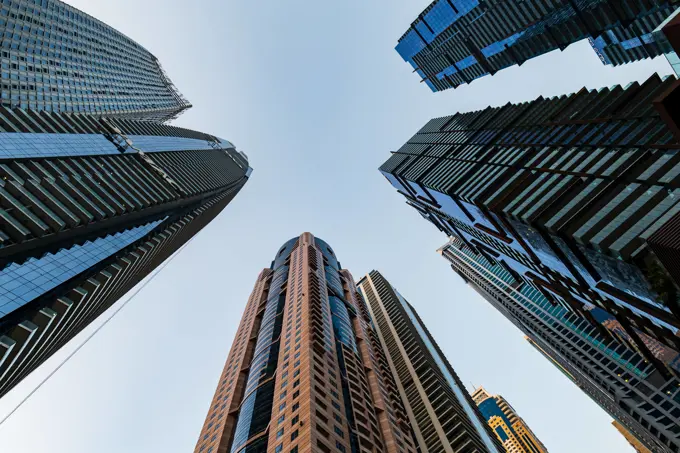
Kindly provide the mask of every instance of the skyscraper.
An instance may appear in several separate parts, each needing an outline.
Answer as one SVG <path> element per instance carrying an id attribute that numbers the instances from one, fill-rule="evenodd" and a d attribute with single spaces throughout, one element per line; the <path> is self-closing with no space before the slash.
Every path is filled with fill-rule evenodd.
<path id="1" fill-rule="evenodd" d="M 680 347 L 680 277 L 677 264 L 680 253 L 676 238 L 680 235 L 680 187 L 677 182 L 680 171 L 680 147 L 676 98 L 680 92 L 680 82 L 671 76 L 663 79 L 656 75 L 645 82 L 596 90 L 582 90 L 575 94 L 432 119 L 381 167 L 381 172 L 422 216 L 448 235 L 462 239 L 466 245 L 501 266 L 517 280 L 527 280 L 552 302 L 599 324 L 585 307 L 594 305 L 608 312 L 622 325 L 643 355 L 663 372 L 665 367 L 649 350 L 639 331 L 678 351 Z"/>
<path id="2" fill-rule="evenodd" d="M 191 105 L 180 93 L 166 74 L 156 57 L 136 42 L 102 22 L 65 3 L 55 0 L 4 0 L 0 6 L 1 93 L 1 105 L 8 108 L 32 109 L 53 112 L 72 112 L 160 121 L 165 121 L 176 117 Z"/>
<path id="3" fill-rule="evenodd" d="M 516 453 L 547 453 L 548 451 L 525 422 L 502 396 L 489 394 L 482 386 L 473 392 L 472 397 L 489 425 L 494 431 L 503 444 L 506 451 Z"/>
<path id="4" fill-rule="evenodd" d="M 421 452 L 452 452 L 475 451 L 504 452 L 503 448 L 489 431 L 469 394 L 414 309 L 398 291 L 377 271 L 372 271 L 359 282 L 359 291 L 367 302 L 376 329 L 387 354 L 388 361 L 411 421 L 417 445 Z"/>
<path id="5" fill-rule="evenodd" d="M 435 0 L 417 18 L 399 41 L 396 50 L 414 69 L 433 92 L 459 86 L 546 53 L 558 49 L 562 50 L 575 42 L 587 39 L 603 63 L 616 65 L 666 54 L 672 50 L 666 40 L 653 32 L 680 4 L 677 0 L 654 0 L 642 2 L 626 0 L 526 0 L 519 3 L 515 0 Z"/>
<path id="6" fill-rule="evenodd" d="M 2 77 L 2 104 L 0 110 L 0 392 L 1 397 L 169 257 L 221 212 L 244 185 L 251 173 L 247 157 L 227 141 L 205 133 L 162 124 L 189 106 L 173 87 L 152 55 L 128 38 L 74 8 L 57 1 L 5 0 L 0 6 Z"/>
<path id="7" fill-rule="evenodd" d="M 531 280 L 511 272 L 497 259 L 487 256 L 460 238 L 453 238 L 440 251 L 460 276 L 527 336 L 532 344 L 590 397 L 654 453 L 680 452 L 680 380 L 665 372 L 666 368 L 655 366 L 633 349 L 609 335 L 605 329 L 592 324 L 579 314 L 575 314 L 546 296 L 542 289 Z"/>
<path id="8" fill-rule="evenodd" d="M 171 126 L 131 120 L 99 119 L 83 115 L 11 110 L 0 107 L 5 129 L 10 125 L 25 132 L 0 132 L 0 354 L 0 396 L 5 393 L 166 259 L 217 215 L 246 183 L 250 172 L 246 158 L 228 142 L 206 134 Z"/>
<path id="9" fill-rule="evenodd" d="M 395 361 L 404 359 L 386 348 L 379 324 L 372 316 L 350 273 L 341 267 L 334 252 L 325 242 L 308 232 L 286 242 L 277 253 L 270 267 L 261 271 L 248 302 L 195 449 L 195 453 L 240 452 L 298 453 L 303 452 L 353 452 L 366 451 L 391 453 L 440 452 L 495 452 L 503 450 L 487 448 L 475 426 L 458 403 L 453 390 L 435 390 L 447 382 L 429 382 L 427 391 L 434 391 L 447 400 L 435 402 L 447 419 L 413 417 L 420 407 L 413 406 L 413 399 L 403 400 L 405 382 L 395 372 Z M 429 442 L 431 436 L 445 440 L 448 431 L 458 433 L 460 439 L 431 450 L 423 449 L 423 439 Z M 415 366 L 422 372 L 424 355 Z M 482 433 L 492 437 L 478 419 Z M 415 337 L 398 341 L 414 343 Z M 442 375 L 438 370 L 432 377 Z"/>
<path id="10" fill-rule="evenodd" d="M 667 41 L 665 54 L 668 61 L 677 75 L 680 76 L 680 6 L 675 12 L 671 15 L 662 23 L 658 26 L 654 33 L 657 41 L 660 42 Z"/>

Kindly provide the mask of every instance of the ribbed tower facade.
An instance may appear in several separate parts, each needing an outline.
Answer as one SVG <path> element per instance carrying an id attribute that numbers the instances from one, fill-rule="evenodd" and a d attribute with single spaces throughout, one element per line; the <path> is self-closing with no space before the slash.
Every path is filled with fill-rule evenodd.
<path id="1" fill-rule="evenodd" d="M 680 452 L 680 381 L 662 367 L 656 366 L 628 345 L 618 341 L 601 326 L 592 324 L 588 319 L 574 313 L 547 296 L 543 289 L 532 281 L 509 271 L 500 260 L 488 257 L 472 245 L 459 238 L 453 238 L 440 252 L 451 263 L 453 270 L 526 335 L 532 344 L 600 406 L 652 451 L 656 453 Z"/>
<path id="2" fill-rule="evenodd" d="M 381 167 L 381 172 L 414 209 L 443 232 L 464 242 L 466 246 L 505 269 L 516 280 L 530 282 L 552 303 L 599 324 L 587 307 L 595 306 L 609 313 L 621 324 L 643 356 L 664 373 L 673 372 L 653 354 L 641 333 L 676 351 L 680 350 L 680 266 L 680 149 L 677 106 L 680 84 L 673 76 L 662 79 L 655 75 L 645 82 L 596 90 L 583 90 L 574 94 L 433 119 Z"/>
<path id="3" fill-rule="evenodd" d="M 666 54 L 673 51 L 669 43 L 653 32 L 680 6 L 679 0 L 552 0 L 435 0 L 419 15 L 399 41 L 396 49 L 403 59 L 411 64 L 423 82 L 433 91 L 439 91 L 469 83 L 478 78 L 486 76 L 554 50 L 562 50 L 575 42 L 588 39 L 603 63 L 616 65 Z"/>
<path id="4" fill-rule="evenodd" d="M 252 174 L 247 157 L 229 142 L 209 134 L 162 124 L 189 107 L 162 70 L 157 60 L 138 44 L 99 21 L 63 3 L 51 0 L 6 0 L 0 3 L 0 58 L 2 63 L 0 121 L 0 388 L 1 397 L 180 248 L 223 210 Z"/>
<path id="5" fill-rule="evenodd" d="M 525 422 L 502 396 L 489 394 L 482 386 L 473 392 L 472 397 L 486 421 L 501 442 L 508 453 L 547 453 L 548 451 Z"/>
<path id="6" fill-rule="evenodd" d="M 399 292 L 378 271 L 372 271 L 359 282 L 359 290 L 367 303 L 398 388 L 410 419 L 419 452 L 485 452 L 504 453 L 504 449 L 489 430 L 466 389 L 413 308 Z"/>
<path id="7" fill-rule="evenodd" d="M 247 159 L 228 142 L 206 134 L 171 126 L 131 120 L 99 119 L 84 115 L 11 110 L 0 107 L 5 129 L 15 128 L 20 131 L 0 133 L 0 341 L 0 396 L 6 392 L 146 276 L 217 215 L 245 184 L 250 173 Z"/>
<path id="8" fill-rule="evenodd" d="M 414 417 L 415 408 L 403 398 L 404 386 L 400 376 L 395 375 L 393 356 L 385 348 L 382 335 L 373 317 L 350 272 L 341 267 L 334 252 L 325 242 L 308 232 L 283 244 L 269 268 L 260 273 L 242 319 L 195 449 L 196 453 L 223 453 L 382 452 L 386 453 L 445 452 L 452 453 L 499 452 L 503 449 L 487 449 L 458 404 L 448 408 L 446 402 L 439 402 L 445 419 L 435 420 L 439 429 L 456 432 L 461 438 L 451 443 L 445 442 L 432 449 L 424 448 L 422 434 L 434 424 L 429 419 L 414 438 L 413 427 L 422 421 Z M 435 387 L 447 385 L 446 381 L 428 383 Z"/>
<path id="9" fill-rule="evenodd" d="M 77 9 L 57 0 L 4 0 L 0 6 L 0 60 L 2 64 L 0 102 L 3 107 L 40 110 L 51 112 L 74 112 L 158 121 L 165 121 L 176 117 L 192 105 L 178 91 L 161 66 L 157 58 L 140 45 L 111 27 Z"/>

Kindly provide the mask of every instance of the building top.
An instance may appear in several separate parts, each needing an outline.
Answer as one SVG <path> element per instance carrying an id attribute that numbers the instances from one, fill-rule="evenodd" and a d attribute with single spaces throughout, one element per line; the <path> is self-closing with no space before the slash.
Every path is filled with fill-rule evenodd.
<path id="1" fill-rule="evenodd" d="M 0 57 L 2 64 L 2 106 L 28 108 L 53 112 L 75 112 L 159 121 L 163 122 L 174 118 L 192 106 L 180 93 L 165 72 L 157 58 L 139 44 L 113 28 L 75 8 L 57 0 L 7 0 L 0 7 L 0 15 L 4 17 L 0 30 L 13 38 L 2 40 Z"/>

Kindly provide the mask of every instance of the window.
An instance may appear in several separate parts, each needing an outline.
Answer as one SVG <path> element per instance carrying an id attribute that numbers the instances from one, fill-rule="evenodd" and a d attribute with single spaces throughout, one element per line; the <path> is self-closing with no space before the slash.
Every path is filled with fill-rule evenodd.
<path id="1" fill-rule="evenodd" d="M 283 422 L 285 419 L 285 413 L 283 416 L 282 414 L 279 418 L 277 423 L 279 424 Z"/>
<path id="2" fill-rule="evenodd" d="M 275 452 L 278 453 L 282 452 L 283 448 L 283 444 L 279 444 L 275 449 Z"/>
<path id="3" fill-rule="evenodd" d="M 290 450 L 290 453 L 298 453 L 298 447 L 296 446 L 294 447 Z"/>
<path id="4" fill-rule="evenodd" d="M 295 430 L 291 435 L 291 441 L 294 441 L 298 436 L 298 430 Z"/>
<path id="5" fill-rule="evenodd" d="M 299 395 L 299 390 L 295 391 L 293 394 L 293 398 L 297 398 Z"/>
<path id="6" fill-rule="evenodd" d="M 284 403 L 280 404 L 279 409 L 279 411 L 283 411 L 284 410 L 286 406 L 286 402 L 282 402 Z"/>
<path id="7" fill-rule="evenodd" d="M 299 420 L 299 416 L 297 415 L 291 419 L 291 425 L 295 425 Z"/>
<path id="8" fill-rule="evenodd" d="M 338 441 L 336 441 L 336 447 L 340 452 L 345 453 L 346 451 L 345 446 L 341 443 Z"/>
<path id="9" fill-rule="evenodd" d="M 281 428 L 277 433 L 276 438 L 277 436 L 277 439 L 283 436 L 284 432 L 284 428 Z"/>
<path id="10" fill-rule="evenodd" d="M 339 426 L 334 426 L 334 430 L 336 434 L 337 434 L 341 437 L 344 437 L 344 433 L 341 428 L 337 427 Z"/>
<path id="11" fill-rule="evenodd" d="M 299 403 L 295 403 L 292 407 L 292 411 L 295 412 L 299 407 Z"/>

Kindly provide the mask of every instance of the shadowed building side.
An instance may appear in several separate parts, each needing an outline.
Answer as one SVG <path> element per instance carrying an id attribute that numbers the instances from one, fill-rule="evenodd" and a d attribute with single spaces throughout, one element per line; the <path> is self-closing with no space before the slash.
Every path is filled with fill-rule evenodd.
<path id="1" fill-rule="evenodd" d="M 373 270 L 359 282 L 359 290 L 366 300 L 410 420 L 420 452 L 442 452 L 451 453 L 474 452 L 504 452 L 503 447 L 490 431 L 462 383 L 413 308 L 379 272 Z"/>
<path id="2" fill-rule="evenodd" d="M 0 394 L 4 394 L 156 268 L 220 213 L 246 183 L 251 172 L 247 159 L 228 142 L 200 132 L 144 121 L 97 118 L 87 115 L 0 108 L 0 122 L 5 130 L 0 135 Z"/>

